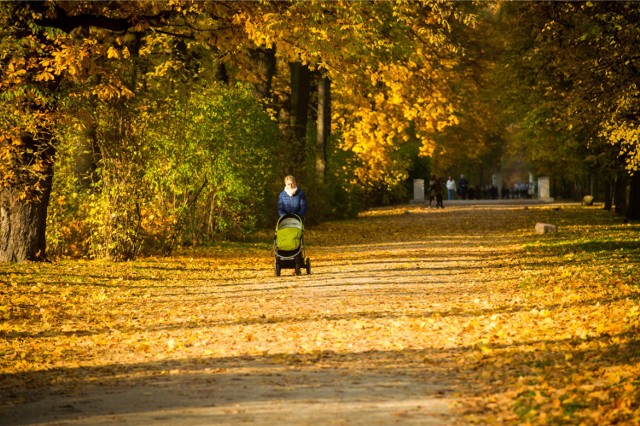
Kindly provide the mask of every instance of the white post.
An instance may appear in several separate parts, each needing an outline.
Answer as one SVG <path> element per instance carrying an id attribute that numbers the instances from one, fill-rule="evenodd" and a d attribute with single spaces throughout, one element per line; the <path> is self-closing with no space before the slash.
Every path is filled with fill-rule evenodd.
<path id="1" fill-rule="evenodd" d="M 496 173 L 492 175 L 492 185 L 496 187 L 498 192 L 498 199 L 502 198 L 502 191 L 503 185 L 502 176 L 500 173 Z"/>
<path id="2" fill-rule="evenodd" d="M 412 202 L 417 203 L 426 201 L 425 200 L 424 183 L 424 179 L 414 179 L 413 182 L 413 189 L 414 191 L 413 198 Z"/>
<path id="3" fill-rule="evenodd" d="M 546 201 L 553 201 L 553 198 L 550 197 L 550 188 L 549 177 L 541 176 L 543 177 L 538 177 L 538 195 L 539 199 Z"/>

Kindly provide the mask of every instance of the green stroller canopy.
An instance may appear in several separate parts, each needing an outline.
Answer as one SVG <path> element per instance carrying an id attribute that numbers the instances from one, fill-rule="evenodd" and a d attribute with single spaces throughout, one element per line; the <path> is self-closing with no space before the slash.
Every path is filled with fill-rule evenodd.
<path id="1" fill-rule="evenodd" d="M 276 248 L 279 250 L 287 250 L 285 251 L 297 250 L 300 246 L 303 233 L 303 226 L 299 217 L 295 216 L 290 216 L 288 217 L 284 216 L 278 222 L 276 232 Z"/>

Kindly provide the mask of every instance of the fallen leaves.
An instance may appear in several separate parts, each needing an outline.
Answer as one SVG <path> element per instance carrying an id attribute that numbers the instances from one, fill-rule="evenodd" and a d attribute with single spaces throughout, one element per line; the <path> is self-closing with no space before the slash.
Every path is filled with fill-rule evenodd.
<path id="1" fill-rule="evenodd" d="M 639 226 L 622 224 L 608 212 L 580 207 L 564 207 L 559 211 L 542 208 L 447 209 L 440 211 L 413 208 L 371 210 L 357 220 L 321 224 L 307 229 L 307 253 L 314 261 L 314 275 L 273 277 L 273 254 L 269 242 L 196 249 L 168 258 L 152 258 L 117 264 L 98 261 L 63 261 L 51 264 L 3 264 L 0 288 L 0 351 L 1 395 L 17 404 L 33 388 L 48 384 L 62 392 L 82 381 L 98 381 L 113 377 L 145 377 L 149 363 L 170 362 L 174 375 L 206 360 L 257 357 L 278 364 L 322 369 L 332 366 L 354 371 L 374 369 L 413 378 L 416 383 L 434 379 L 447 382 L 463 423 L 498 423 L 562 424 L 631 423 L 640 416 L 640 349 Z M 539 221 L 559 223 L 561 232 L 554 237 L 534 235 L 533 225 Z"/>

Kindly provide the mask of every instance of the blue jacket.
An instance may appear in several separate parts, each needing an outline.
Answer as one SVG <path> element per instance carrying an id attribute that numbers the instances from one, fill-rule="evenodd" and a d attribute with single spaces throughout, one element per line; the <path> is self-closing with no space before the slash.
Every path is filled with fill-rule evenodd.
<path id="1" fill-rule="evenodd" d="M 297 188 L 295 193 L 291 197 L 284 191 L 281 192 L 278 199 L 278 213 L 280 217 L 288 213 L 296 214 L 302 217 L 306 216 L 307 208 L 307 202 L 305 193 L 299 188 Z"/>

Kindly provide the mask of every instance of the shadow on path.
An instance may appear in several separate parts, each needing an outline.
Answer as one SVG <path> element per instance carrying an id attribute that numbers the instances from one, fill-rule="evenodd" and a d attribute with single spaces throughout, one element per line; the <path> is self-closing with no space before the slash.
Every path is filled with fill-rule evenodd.
<path id="1" fill-rule="evenodd" d="M 1 381 L 38 383 L 38 391 L 15 392 L 11 399 L 24 400 L 24 404 L 3 406 L 0 412 L 0 420 L 3 425 L 25 425 L 51 422 L 57 424 L 234 424 L 241 423 L 264 424 L 339 424 L 343 421 L 349 424 L 386 424 L 397 421 L 406 424 L 445 424 L 451 421 L 446 400 L 454 393 L 464 392 L 464 387 L 455 379 L 455 351 L 424 351 L 406 350 L 339 354 L 329 351 L 307 354 L 291 354 L 213 359 L 190 359 L 88 368 L 64 369 L 2 377 Z"/>

